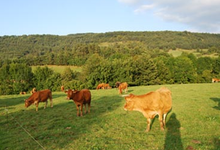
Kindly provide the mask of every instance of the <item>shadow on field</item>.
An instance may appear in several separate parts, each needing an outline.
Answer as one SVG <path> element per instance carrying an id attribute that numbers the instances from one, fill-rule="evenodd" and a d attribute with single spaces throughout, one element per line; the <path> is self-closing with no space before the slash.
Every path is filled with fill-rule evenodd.
<path id="1" fill-rule="evenodd" d="M 166 124 L 167 131 L 165 140 L 164 149 L 165 150 L 183 150 L 183 147 L 181 139 L 180 129 L 181 125 L 177 118 L 176 119 L 176 114 L 174 113 L 172 113 L 167 123 Z"/>
<path id="2" fill-rule="evenodd" d="M 63 94 L 53 95 L 53 99 L 63 96 L 63 102 L 56 105 L 56 100 L 54 100 L 54 107 L 52 108 L 49 107 L 45 109 L 43 109 L 44 104 L 40 104 L 38 112 L 35 111 L 35 106 L 31 106 L 27 109 L 22 110 L 15 113 L 10 113 L 9 120 L 2 123 L 6 126 L 14 126 L 7 129 L 5 133 L 9 133 L 13 134 L 20 127 L 15 123 L 18 122 L 33 136 L 35 140 L 42 144 L 45 149 L 61 149 L 69 146 L 70 143 L 74 144 L 75 140 L 84 139 L 86 143 L 91 143 L 87 137 L 97 132 L 108 124 L 107 113 L 113 111 L 120 106 L 121 100 L 121 96 L 107 96 L 101 97 L 91 101 L 91 113 L 84 114 L 84 107 L 83 110 L 83 117 L 76 117 L 77 112 L 75 104 L 72 100 L 66 100 Z M 26 140 L 19 139 L 22 141 L 26 141 L 23 144 L 14 142 L 7 144 L 15 146 L 18 144 L 23 145 L 22 149 L 26 149 L 30 148 L 35 149 L 39 148 L 39 146 L 28 134 L 24 133 L 26 135 L 22 137 Z M 18 134 L 16 138 L 21 138 Z M 21 126 L 19 130 L 22 130 Z"/>
<path id="3" fill-rule="evenodd" d="M 10 97 L 5 98 L 1 98 L 0 100 L 1 102 L 0 107 L 9 107 L 14 106 L 25 102 L 23 101 L 29 97 L 30 96 L 21 96 L 17 95 L 19 96 L 13 97 L 11 95 L 11 99 Z"/>
<path id="4" fill-rule="evenodd" d="M 220 139 L 217 137 L 213 139 L 214 146 L 214 150 L 219 150 L 220 148 Z"/>
<path id="5" fill-rule="evenodd" d="M 220 110 L 220 98 L 209 98 L 218 104 L 216 105 L 218 106 L 214 106 L 213 108 L 219 110 Z"/>

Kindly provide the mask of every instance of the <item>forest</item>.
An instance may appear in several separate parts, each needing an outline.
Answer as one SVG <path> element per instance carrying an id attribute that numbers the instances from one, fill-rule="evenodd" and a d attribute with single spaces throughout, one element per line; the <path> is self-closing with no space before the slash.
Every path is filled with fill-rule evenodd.
<path id="1" fill-rule="evenodd" d="M 102 82 L 108 83 L 112 86 L 118 81 L 124 81 L 128 82 L 129 86 L 150 85 L 173 84 L 204 83 L 210 82 L 213 77 L 220 78 L 220 34 L 198 33 L 170 31 L 160 31 L 156 32 L 118 32 L 96 33 L 72 34 L 64 36 L 52 35 L 33 35 L 11 36 L 0 36 L 0 95 L 13 94 L 17 94 L 22 91 L 30 91 L 34 86 L 38 89 L 44 89 L 48 88 L 54 91 L 59 91 L 62 84 L 67 88 L 81 89 L 84 88 L 95 89 L 97 85 Z M 70 65 L 83 67 L 81 72 L 72 71 L 68 66 L 63 73 L 57 73 L 47 67 L 47 65 L 59 65 L 66 66 Z M 192 53 L 183 52 L 180 56 L 175 57 L 168 53 L 171 50 L 177 50 L 182 49 L 188 51 L 196 50 L 200 55 L 198 56 Z M 46 67 L 39 67 L 33 72 L 31 66 L 41 65 Z M 208 54 L 214 57 L 206 56 Z"/>

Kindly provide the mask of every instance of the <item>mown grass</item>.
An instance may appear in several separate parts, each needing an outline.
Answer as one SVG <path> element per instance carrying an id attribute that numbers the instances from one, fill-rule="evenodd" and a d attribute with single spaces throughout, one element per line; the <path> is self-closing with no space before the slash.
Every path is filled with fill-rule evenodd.
<path id="1" fill-rule="evenodd" d="M 82 71 L 82 68 L 77 66 L 66 66 L 52 65 L 45 65 L 41 66 L 32 66 L 32 71 L 34 72 L 37 68 L 38 67 L 45 67 L 46 66 L 51 69 L 55 72 L 63 74 L 62 73 L 66 70 L 64 69 L 69 68 L 73 71 L 80 72 Z"/>
<path id="2" fill-rule="evenodd" d="M 143 150 L 150 149 L 168 150 L 199 149 L 204 150 L 208 149 L 212 150 L 216 149 L 220 149 L 220 84 L 218 83 L 214 84 L 211 83 L 207 84 L 195 84 L 165 85 L 172 91 L 173 103 L 172 111 L 167 116 L 167 123 L 165 131 L 160 131 L 158 117 L 153 122 L 150 133 L 145 133 L 146 125 L 146 120 L 140 112 L 127 112 L 123 110 L 124 98 L 120 97 L 116 89 L 102 90 L 91 90 L 92 96 L 91 113 L 80 117 L 76 117 L 76 108 L 74 102 L 65 100 L 66 94 L 61 92 L 53 92 L 54 107 L 43 109 L 44 104 L 40 103 L 39 111 L 35 112 L 35 106 L 30 106 L 28 109 L 24 108 L 24 99 L 30 96 L 30 94 L 22 96 L 18 95 L 4 96 L 0 96 L 0 149 L 29 149 L 33 150 L 46 149 L 56 149 L 97 150 L 101 149 L 106 150 L 132 150 L 136 149 Z M 158 85 L 156 86 L 149 86 L 129 87 L 129 93 L 138 94 L 143 94 L 162 87 Z"/>

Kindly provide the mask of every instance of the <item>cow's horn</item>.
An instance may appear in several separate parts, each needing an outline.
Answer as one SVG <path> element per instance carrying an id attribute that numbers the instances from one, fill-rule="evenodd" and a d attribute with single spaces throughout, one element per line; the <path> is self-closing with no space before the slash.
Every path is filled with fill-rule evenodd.
<path id="1" fill-rule="evenodd" d="M 121 95 L 121 97 L 125 97 L 130 95 Z"/>

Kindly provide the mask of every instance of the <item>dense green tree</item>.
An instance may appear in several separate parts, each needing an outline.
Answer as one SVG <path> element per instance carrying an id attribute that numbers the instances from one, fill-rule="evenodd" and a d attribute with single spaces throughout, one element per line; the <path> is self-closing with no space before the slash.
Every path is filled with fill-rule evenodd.
<path id="1" fill-rule="evenodd" d="M 215 75 L 213 76 L 218 76 L 220 73 L 220 57 L 219 57 L 215 59 L 214 58 L 212 68 L 212 73 Z M 211 69 L 210 68 L 210 70 L 211 70 Z"/>
<path id="2" fill-rule="evenodd" d="M 37 67 L 37 68 L 34 73 L 34 84 L 37 89 L 37 90 L 41 90 L 50 88 L 49 85 L 46 84 L 48 79 L 51 78 L 51 77 L 53 74 L 54 73 L 52 69 L 50 69 L 46 66 L 47 67 Z"/>
<path id="3" fill-rule="evenodd" d="M 190 83 L 194 83 L 196 80 L 196 73 L 194 69 L 192 61 L 187 57 L 183 56 L 182 56 L 175 58 L 175 60 L 173 68 L 173 73 L 174 83 L 185 83 L 183 84 Z"/>
<path id="4" fill-rule="evenodd" d="M 213 62 L 212 58 L 208 57 L 202 57 L 198 58 L 196 65 L 197 71 L 198 74 L 202 74 L 204 72 L 202 71 L 208 70 L 212 70 L 212 66 Z"/>
<path id="5" fill-rule="evenodd" d="M 22 91 L 28 91 L 32 85 L 32 81 L 33 75 L 31 68 L 31 67 L 26 64 L 22 63 L 18 64 L 19 63 L 12 63 L 3 65 L 0 71 L 0 89 L 0 94 L 17 94 L 21 92 Z"/>

